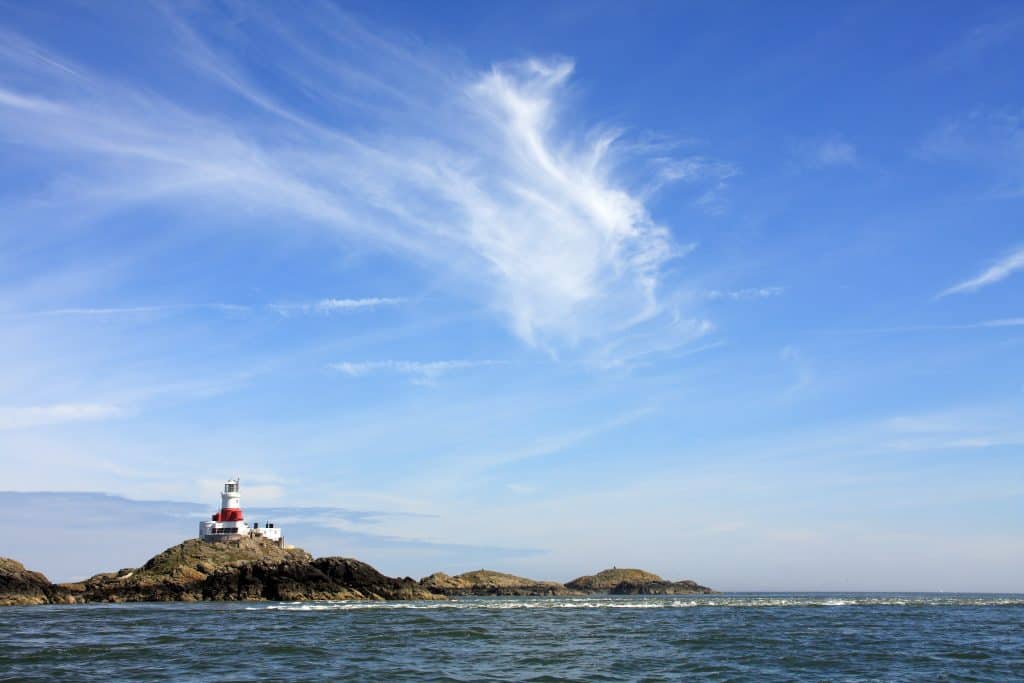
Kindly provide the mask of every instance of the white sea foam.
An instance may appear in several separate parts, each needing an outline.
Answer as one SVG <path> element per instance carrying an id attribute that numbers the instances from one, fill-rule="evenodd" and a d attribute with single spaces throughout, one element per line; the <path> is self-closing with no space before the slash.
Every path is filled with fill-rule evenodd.
<path id="1" fill-rule="evenodd" d="M 250 610 L 302 611 L 306 612 L 340 610 L 440 610 L 464 609 L 477 610 L 544 609 L 630 609 L 707 608 L 827 608 L 876 607 L 930 607 L 1009 606 L 1024 607 L 1024 596 L 966 595 L 877 594 L 873 595 L 727 595 L 703 596 L 685 599 L 659 596 L 639 597 L 533 598 L 500 597 L 488 598 L 457 598 L 445 601 L 409 601 L 391 602 L 346 600 L 340 601 L 293 602 L 246 607 Z"/>

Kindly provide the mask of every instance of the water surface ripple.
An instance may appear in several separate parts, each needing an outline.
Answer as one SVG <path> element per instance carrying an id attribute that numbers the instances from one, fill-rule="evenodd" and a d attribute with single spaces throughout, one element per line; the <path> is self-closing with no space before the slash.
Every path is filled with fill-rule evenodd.
<path id="1" fill-rule="evenodd" d="M 705 680 L 710 681 L 1024 681 L 1024 595 L 909 594 L 725 594 L 712 596 L 539 598 L 465 598 L 442 602 L 359 602 L 147 604 L 0 608 L 0 681 L 339 681 L 352 680 L 497 681 Z"/>

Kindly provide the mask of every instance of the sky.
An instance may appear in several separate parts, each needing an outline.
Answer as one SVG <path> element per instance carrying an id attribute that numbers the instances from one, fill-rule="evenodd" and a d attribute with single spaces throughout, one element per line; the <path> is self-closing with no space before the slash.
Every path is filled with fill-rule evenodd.
<path id="1" fill-rule="evenodd" d="M 196 532 L 228 477 L 241 476 L 242 508 L 276 517 L 287 539 L 319 555 L 351 555 L 399 577 L 487 568 L 563 581 L 610 566 L 633 566 L 727 590 L 881 590 L 1024 591 L 1024 200 L 1024 12 L 1018 3 L 389 2 L 0 2 L 0 505 L 5 523 L 0 552 L 60 580 L 134 564 Z"/>

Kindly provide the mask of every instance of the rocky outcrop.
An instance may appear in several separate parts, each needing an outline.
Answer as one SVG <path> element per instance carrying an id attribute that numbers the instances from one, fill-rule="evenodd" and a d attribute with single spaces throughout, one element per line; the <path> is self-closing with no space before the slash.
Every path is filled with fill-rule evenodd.
<path id="1" fill-rule="evenodd" d="M 627 569 L 611 568 L 593 575 L 583 576 L 567 583 L 566 587 L 572 590 L 589 593 L 663 595 L 670 594 L 702 594 L 713 593 L 713 590 L 689 580 L 674 582 L 666 580 L 655 574 L 637 569 Z"/>
<path id="2" fill-rule="evenodd" d="M 448 596 L 546 596 L 600 594 L 629 595 L 664 595 L 713 593 L 711 589 L 691 581 L 668 581 L 657 575 L 642 570 L 612 568 L 594 575 L 580 577 L 564 585 L 553 581 L 540 581 L 487 570 L 480 570 L 453 576 L 438 572 L 420 580 L 420 586 L 430 591 Z"/>
<path id="3" fill-rule="evenodd" d="M 45 604 L 50 603 L 53 587 L 47 577 L 40 573 L 28 570 L 20 563 L 14 560 L 0 557 L 0 606 Z"/>
<path id="4" fill-rule="evenodd" d="M 620 595 L 664 595 L 687 594 L 710 594 L 714 591 L 691 580 L 685 580 L 676 582 L 666 581 L 622 581 L 607 591 L 611 594 Z"/>
<path id="5" fill-rule="evenodd" d="M 418 584 L 429 591 L 449 596 L 545 596 L 578 594 L 559 583 L 552 581 L 539 581 L 513 575 L 483 569 L 452 576 L 439 572 L 422 579 Z"/>
<path id="6" fill-rule="evenodd" d="M 194 539 L 178 544 L 153 557 L 141 567 L 100 574 L 78 583 L 52 584 L 43 574 L 27 570 L 15 560 L 0 558 L 0 605 L 66 604 L 100 602 L 273 600 L 277 601 L 322 600 L 430 600 L 456 596 L 557 596 L 595 593 L 653 595 L 712 593 L 711 589 L 690 581 L 669 582 L 654 574 L 635 569 L 613 569 L 578 578 L 565 585 L 552 581 L 540 581 L 483 569 L 453 576 L 438 572 L 419 580 L 386 577 L 368 564 L 354 559 L 337 557 L 313 558 L 305 551 L 258 538 L 211 543 Z"/>
<path id="7" fill-rule="evenodd" d="M 608 592 L 620 583 L 626 581 L 642 583 L 649 582 L 660 582 L 665 580 L 658 575 L 638 569 L 625 569 L 614 568 L 604 570 L 594 575 L 581 576 L 565 584 L 569 588 L 586 592 Z"/>
<path id="8" fill-rule="evenodd" d="M 411 578 L 397 579 L 384 576 L 371 566 L 355 559 L 328 557 L 309 561 L 287 561 L 279 563 L 257 562 L 218 571 L 207 578 L 203 585 L 202 598 L 208 600 L 279 600 L 283 601 L 368 599 L 373 600 L 411 600 L 438 599 L 442 596 L 421 586 Z"/>
<path id="9" fill-rule="evenodd" d="M 151 559 L 140 568 L 100 574 L 79 583 L 60 584 L 56 601 L 71 602 L 195 601 L 204 599 L 204 586 L 211 576 L 218 573 L 238 571 L 254 562 L 271 566 L 287 562 L 310 562 L 313 558 L 303 550 L 280 545 L 260 538 L 211 543 L 192 539 L 167 549 Z"/>
<path id="10" fill-rule="evenodd" d="M 444 596 L 424 588 L 411 578 L 397 579 L 384 576 L 368 564 L 349 558 L 330 557 L 315 559 L 303 550 L 257 538 L 213 543 L 192 539 L 167 549 L 140 567 L 99 574 L 81 582 L 53 585 L 42 574 L 27 571 L 18 562 L 0 559 L 0 605 L 63 603 L 234 600 L 287 600 L 369 599 L 374 600 L 440 599 Z"/>

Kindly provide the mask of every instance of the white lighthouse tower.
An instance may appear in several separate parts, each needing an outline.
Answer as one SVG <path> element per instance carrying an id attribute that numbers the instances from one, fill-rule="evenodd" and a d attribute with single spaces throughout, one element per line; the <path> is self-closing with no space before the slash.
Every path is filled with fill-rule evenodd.
<path id="1" fill-rule="evenodd" d="M 244 519 L 242 510 L 240 506 L 240 481 L 237 477 L 226 482 L 221 495 L 221 508 L 219 512 L 213 514 L 210 521 L 200 522 L 199 533 L 200 539 L 207 541 L 216 541 L 231 540 L 250 537 L 258 537 L 277 542 L 282 540 L 281 529 L 268 522 L 262 527 L 257 523 L 250 527 Z"/>

